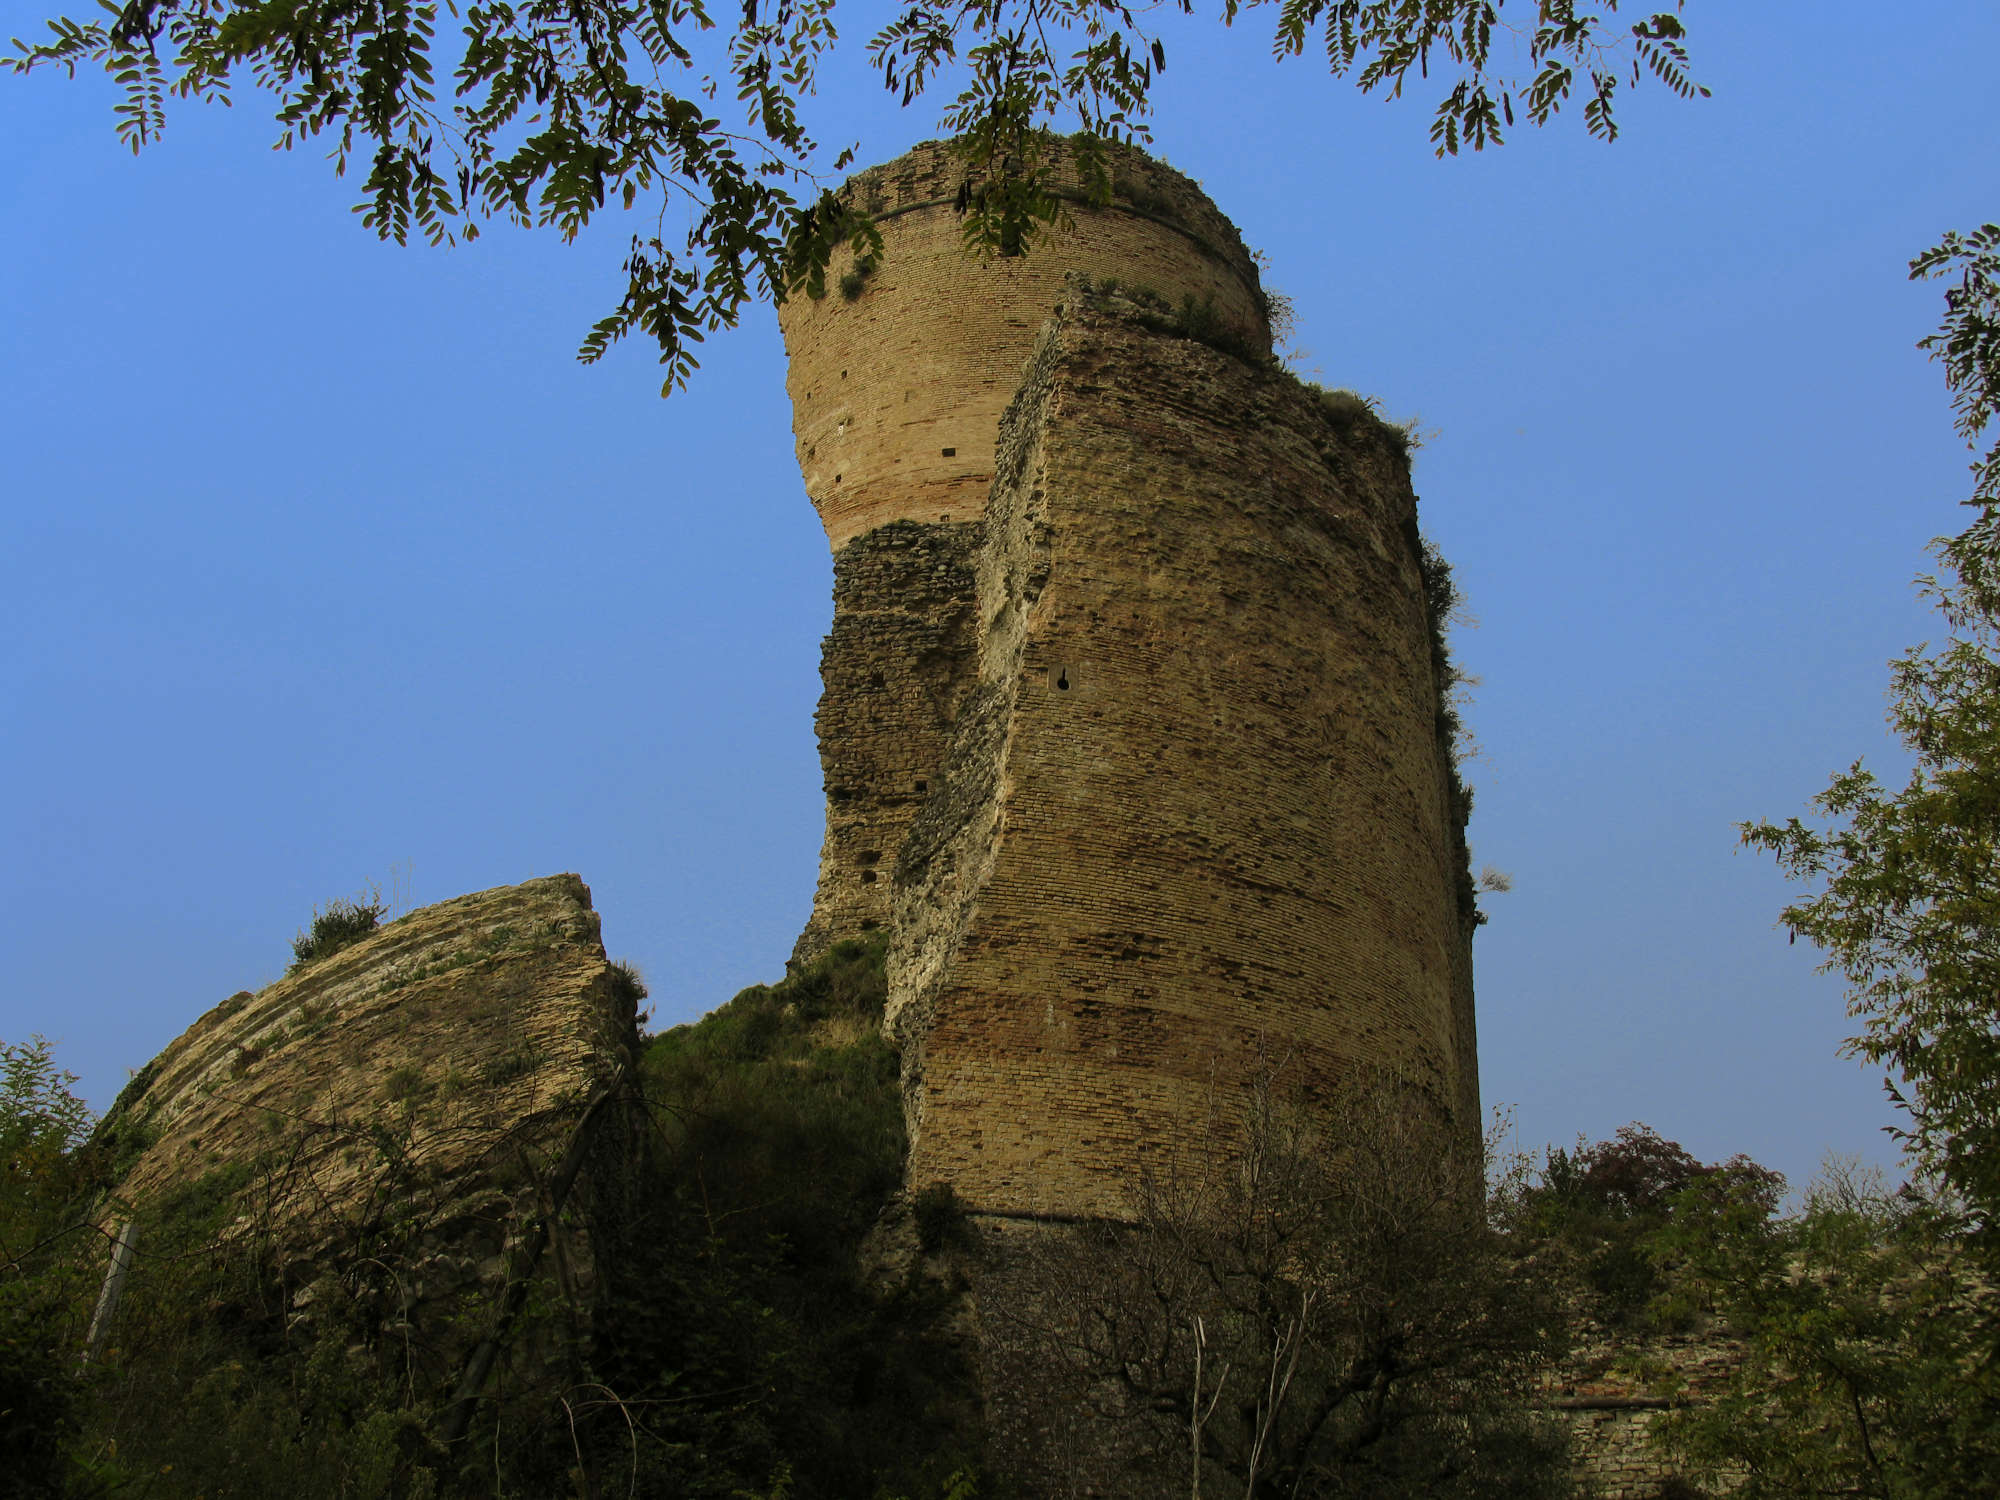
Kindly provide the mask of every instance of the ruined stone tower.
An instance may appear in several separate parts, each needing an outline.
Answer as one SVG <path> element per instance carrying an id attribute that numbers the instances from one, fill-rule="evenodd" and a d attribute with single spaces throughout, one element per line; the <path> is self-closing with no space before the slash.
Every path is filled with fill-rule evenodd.
<path id="1" fill-rule="evenodd" d="M 876 927 L 891 930 L 889 1024 L 902 1047 L 913 1184 L 948 1181 L 976 1213 L 1034 1216 L 1124 1212 L 1135 1167 L 1204 1135 L 1215 1088 L 1278 1056 L 1310 1087 L 1362 1064 L 1407 1078 L 1470 1126 L 1478 1114 L 1465 856 L 1442 722 L 1407 458 L 1399 445 L 1274 366 L 1258 275 L 1235 230 L 1191 182 L 1135 152 L 1116 152 L 1111 205 L 1068 204 L 1072 222 L 1025 257 L 967 259 L 955 205 L 964 173 L 945 145 L 933 143 L 855 178 L 846 190 L 882 231 L 879 262 L 833 267 L 838 290 L 781 309 L 800 465 L 835 554 L 835 619 L 824 650 L 819 732 L 829 810 L 818 892 L 798 956 Z"/>

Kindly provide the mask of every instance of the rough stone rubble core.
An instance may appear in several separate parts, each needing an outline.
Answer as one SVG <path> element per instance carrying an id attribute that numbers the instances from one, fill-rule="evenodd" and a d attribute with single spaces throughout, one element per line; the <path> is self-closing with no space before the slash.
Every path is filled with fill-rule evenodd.
<path id="1" fill-rule="evenodd" d="M 1133 151 L 1115 154 L 1113 204 L 1070 203 L 1071 224 L 1025 257 L 976 262 L 960 251 L 959 167 L 936 142 L 855 178 L 846 192 L 881 228 L 883 254 L 817 302 L 796 298 L 781 310 L 801 472 L 835 551 L 835 620 L 824 650 L 820 735 L 829 816 L 815 907 L 795 957 L 878 926 L 891 929 L 889 1027 L 902 1048 L 912 1186 L 948 1181 L 975 1212 L 1037 1216 L 1126 1213 L 1135 1170 L 1204 1139 L 1229 1082 L 1270 1061 L 1310 1089 L 1363 1065 L 1409 1079 L 1476 1130 L 1477 1086 L 1462 831 L 1455 827 L 1406 457 L 1371 432 L 1341 434 L 1310 390 L 1273 366 L 1256 271 L 1234 229 L 1190 182 Z"/>

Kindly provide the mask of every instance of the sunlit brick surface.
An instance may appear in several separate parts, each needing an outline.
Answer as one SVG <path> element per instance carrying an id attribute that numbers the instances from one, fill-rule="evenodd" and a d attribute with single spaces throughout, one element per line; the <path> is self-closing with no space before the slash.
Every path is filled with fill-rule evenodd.
<path id="1" fill-rule="evenodd" d="M 1106 209 L 1066 202 L 1070 223 L 1022 256 L 975 260 L 962 252 L 962 218 L 955 207 L 964 172 L 942 143 L 929 143 L 886 165 L 859 174 L 847 188 L 855 204 L 877 217 L 885 250 L 852 301 L 838 288 L 852 258 L 837 259 L 823 299 L 794 298 L 782 309 L 798 455 L 806 486 L 836 552 L 854 538 L 891 520 L 979 520 L 985 503 L 999 418 L 1013 395 L 1037 332 L 1061 297 L 1065 275 L 1076 270 L 1150 289 L 1178 306 L 1184 297 L 1211 304 L 1217 316 L 1243 339 L 1269 347 L 1254 268 L 1235 230 L 1189 180 L 1133 151 L 1113 153 L 1115 199 Z"/>
<path id="2" fill-rule="evenodd" d="M 961 714 L 945 785 L 920 812 L 898 867 L 891 1009 L 905 1055 L 913 1129 L 912 1183 L 947 1180 L 976 1208 L 1021 1213 L 1122 1213 L 1138 1167 L 1200 1140 L 1236 1081 L 1268 1059 L 1310 1089 L 1357 1063 L 1393 1070 L 1473 1117 L 1476 1107 L 1467 935 L 1453 890 L 1464 853 L 1451 828 L 1405 461 L 1375 435 L 1345 445 L 1292 377 L 1100 312 L 1076 311 L 1052 323 L 1005 429 L 979 572 L 981 683 Z"/>

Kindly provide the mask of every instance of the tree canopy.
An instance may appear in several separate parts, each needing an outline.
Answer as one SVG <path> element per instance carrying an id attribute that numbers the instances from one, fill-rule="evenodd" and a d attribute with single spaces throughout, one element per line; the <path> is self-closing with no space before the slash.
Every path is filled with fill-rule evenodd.
<path id="1" fill-rule="evenodd" d="M 1831 1495 L 1940 1500 L 1983 1492 L 2000 1452 L 2000 1374 L 1991 1357 L 1994 1330 L 1990 1292 L 1958 1228 L 1954 1208 L 1908 1188 L 1891 1195 L 1878 1174 L 1835 1159 L 1808 1190 L 1798 1211 L 1781 1217 L 1742 1180 L 1710 1179 L 1687 1188 L 1646 1247 L 1673 1282 L 1672 1301 L 1708 1309 L 1741 1340 L 1741 1352 L 1720 1388 L 1665 1415 L 1652 1434 L 1675 1460 L 1717 1492 L 1755 1500 Z"/>
<path id="2" fill-rule="evenodd" d="M 575 236 L 610 204 L 647 212 L 647 226 L 631 236 L 623 295 L 581 343 L 586 363 L 631 333 L 656 341 L 670 390 L 686 382 L 705 333 L 735 323 L 748 303 L 817 287 L 835 245 L 868 243 L 869 225 L 834 198 L 828 178 L 851 165 L 851 149 L 826 158 L 807 122 L 817 68 L 840 39 L 833 0 L 745 0 L 739 12 L 712 13 L 703 0 L 488 0 L 440 9 L 434 0 L 97 0 L 105 15 L 51 18 L 42 40 L 13 39 L 13 71 L 101 66 L 123 89 L 116 129 L 135 152 L 164 130 L 170 99 L 227 102 L 243 75 L 275 100 L 279 147 L 325 140 L 337 175 L 360 171 L 362 221 L 387 240 L 471 241 L 492 218 Z M 905 106 L 945 93 L 938 123 L 959 141 L 966 165 L 965 232 L 969 247 L 989 255 L 1022 242 L 1062 213 L 1050 181 L 1067 155 L 1095 192 L 1109 192 L 1102 143 L 1146 139 L 1151 90 L 1168 52 L 1141 11 L 1119 0 L 910 0 L 865 43 L 872 65 Z M 1643 14 L 1614 0 L 1537 0 L 1507 15 L 1504 0 L 1221 0 L 1215 19 L 1227 27 L 1255 5 L 1275 10 L 1273 52 L 1279 59 L 1312 51 L 1366 94 L 1431 93 L 1431 139 L 1439 156 L 1499 145 L 1518 120 L 1545 126 L 1579 95 L 1587 131 L 1614 140 L 1618 89 L 1651 78 L 1683 98 L 1707 92 L 1691 79 L 1680 1 Z M 1065 147 L 1050 130 L 1076 130 Z"/>
<path id="3" fill-rule="evenodd" d="M 1817 828 L 1797 818 L 1743 824 L 1743 841 L 1774 854 L 1787 873 L 1820 889 L 1783 910 L 1784 923 L 1820 946 L 1849 982 L 1849 1011 L 1863 1023 L 1849 1050 L 1891 1069 L 1888 1090 L 1912 1121 L 1902 1137 L 1920 1171 L 1940 1178 L 1964 1202 L 1976 1240 L 2000 1255 L 2000 897 L 2000 434 L 1980 453 L 2000 402 L 2000 225 L 1986 224 L 1970 234 L 1951 233 L 1910 263 L 1911 278 L 1950 277 L 1941 327 L 1920 344 L 1943 364 L 1960 434 L 1974 453 L 1973 520 L 1961 533 L 1936 542 L 1944 576 L 1919 580 L 1938 606 L 1948 634 L 1942 646 L 1920 645 L 1891 664 L 1890 725 L 1915 762 L 1901 790 L 1891 790 L 1859 760 L 1835 777 L 1813 805 L 1829 821 Z"/>
<path id="4" fill-rule="evenodd" d="M 1983 1238 L 2000 1232 L 2000 914 L 2000 617 L 1986 591 L 1962 574 L 1933 587 L 1953 633 L 1940 650 L 1921 646 L 1892 663 L 1891 724 L 1916 761 L 1907 783 L 1894 790 L 1859 761 L 1837 775 L 1814 803 L 1829 823 L 1819 828 L 1797 819 L 1744 825 L 1745 842 L 1774 853 L 1789 875 L 1822 885 L 1782 913 L 1787 926 L 1818 944 L 1848 980 L 1850 1012 L 1863 1023 L 1849 1050 L 1893 1070 L 1887 1087 L 1912 1120 L 1903 1137 L 1920 1169 L 1938 1174 L 1963 1195 Z M 1990 570 L 1994 555 L 1969 533 L 1945 545 L 1946 558 L 1968 555 L 1968 569 Z"/>

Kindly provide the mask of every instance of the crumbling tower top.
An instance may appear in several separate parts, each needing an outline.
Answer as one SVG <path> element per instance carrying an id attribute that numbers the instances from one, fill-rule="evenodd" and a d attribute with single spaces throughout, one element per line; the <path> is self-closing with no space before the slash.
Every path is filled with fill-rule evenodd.
<path id="1" fill-rule="evenodd" d="M 1061 298 L 1064 276 L 1078 271 L 1156 293 L 1176 308 L 1191 307 L 1238 343 L 1268 353 L 1271 338 L 1256 269 L 1236 230 L 1192 181 L 1131 148 L 1109 147 L 1113 199 L 1101 208 L 1089 204 L 1073 171 L 1060 189 L 1069 221 L 1035 243 L 1029 254 L 979 261 L 964 254 L 958 200 L 966 172 L 946 142 L 932 142 L 853 178 L 843 190 L 881 229 L 883 248 L 877 264 L 856 266 L 851 256 L 836 257 L 823 299 L 794 298 L 779 310 L 789 357 L 788 384 L 800 467 L 833 549 L 890 521 L 953 522 L 979 519 L 992 481 L 997 427 L 1042 324 Z"/>

